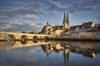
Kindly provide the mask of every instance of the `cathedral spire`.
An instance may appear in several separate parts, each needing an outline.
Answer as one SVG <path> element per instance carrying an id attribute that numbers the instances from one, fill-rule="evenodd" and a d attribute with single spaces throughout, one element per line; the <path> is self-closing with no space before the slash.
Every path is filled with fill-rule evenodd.
<path id="1" fill-rule="evenodd" d="M 64 19 L 66 19 L 66 14 L 64 10 Z"/>
<path id="2" fill-rule="evenodd" d="M 67 61 L 67 64 L 69 62 L 70 54 L 70 49 L 68 49 L 64 48 L 63 54 L 64 60 L 65 65 Z"/>
<path id="3" fill-rule="evenodd" d="M 68 14 L 67 12 L 67 16 L 66 18 L 66 13 L 64 12 L 63 24 L 63 28 L 65 29 L 69 29 L 70 28 L 69 17 L 68 19 Z"/>

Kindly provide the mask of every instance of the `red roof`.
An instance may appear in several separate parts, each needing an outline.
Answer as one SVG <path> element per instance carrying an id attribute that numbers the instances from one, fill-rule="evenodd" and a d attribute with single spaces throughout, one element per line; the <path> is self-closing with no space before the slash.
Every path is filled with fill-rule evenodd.
<path id="1" fill-rule="evenodd" d="M 96 24 L 98 25 L 99 28 L 100 26 L 100 24 Z"/>
<path id="2" fill-rule="evenodd" d="M 94 22 L 86 22 L 88 23 L 83 23 L 82 26 L 84 28 L 90 28 L 93 23 Z"/>
<path id="3" fill-rule="evenodd" d="M 98 24 L 98 28 L 100 31 L 100 24 Z"/>
<path id="4" fill-rule="evenodd" d="M 80 29 L 82 29 L 83 26 L 81 25 L 76 26 Z"/>
<path id="5" fill-rule="evenodd" d="M 78 28 L 78 29 L 82 29 L 82 25 L 75 25 L 77 26 L 72 26 L 71 25 L 70 30 L 74 30 Z"/>
<path id="6" fill-rule="evenodd" d="M 71 25 L 70 30 L 74 30 L 78 27 L 76 26 L 72 26 Z"/>

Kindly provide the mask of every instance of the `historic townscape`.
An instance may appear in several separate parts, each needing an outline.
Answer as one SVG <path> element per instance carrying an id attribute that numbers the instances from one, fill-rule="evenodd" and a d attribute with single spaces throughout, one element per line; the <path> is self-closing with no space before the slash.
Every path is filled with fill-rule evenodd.
<path id="1" fill-rule="evenodd" d="M 80 39 L 84 40 L 83 39 L 87 40 L 88 39 L 96 40 L 100 40 L 100 24 L 96 24 L 96 23 L 92 21 L 88 22 L 84 22 L 80 25 L 76 25 L 70 26 L 70 22 L 69 17 L 67 12 L 67 16 L 66 14 L 64 11 L 64 17 L 62 23 L 62 25 L 58 25 L 58 24 L 55 26 L 50 25 L 50 24 L 48 21 L 47 24 L 43 26 L 42 30 L 40 32 L 34 31 L 36 32 L 32 31 L 34 32 L 24 32 L 20 33 L 12 32 L 2 32 L 0 33 L 1 39 L 0 37 L 1 40 L 5 39 L 5 36 L 7 40 L 9 36 L 12 37 L 14 38 L 12 39 L 34 39 L 32 38 L 38 39 L 36 38 L 40 39 L 44 39 L 48 37 L 51 39 L 57 39 L 57 38 L 61 39 L 66 38 L 68 39 L 73 38 L 71 39 L 75 38 L 76 40 L 76 38 Z"/>
<path id="2" fill-rule="evenodd" d="M 43 34 L 54 36 L 60 36 L 60 37 L 64 36 L 62 37 L 70 35 L 73 36 L 71 35 L 85 36 L 89 36 L 90 35 L 91 36 L 95 35 L 94 36 L 98 37 L 99 36 L 100 38 L 99 33 L 100 35 L 100 24 L 96 24 L 96 23 L 92 21 L 88 22 L 84 22 L 80 25 L 76 25 L 70 26 L 70 22 L 69 17 L 67 12 L 67 16 L 65 12 L 64 11 L 64 16 L 63 20 L 62 25 L 58 25 L 58 24 L 55 26 L 50 25 L 50 24 L 48 21 L 47 23 L 43 28 L 40 33 Z M 89 35 L 87 35 L 88 33 Z"/>

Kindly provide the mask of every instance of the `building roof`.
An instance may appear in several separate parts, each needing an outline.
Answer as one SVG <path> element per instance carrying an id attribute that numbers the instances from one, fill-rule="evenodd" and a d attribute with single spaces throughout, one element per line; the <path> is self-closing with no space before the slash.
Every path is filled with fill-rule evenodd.
<path id="1" fill-rule="evenodd" d="M 47 22 L 48 23 L 44 26 L 43 27 L 41 31 L 43 33 L 44 33 L 47 27 L 48 26 L 53 27 Z"/>
<path id="2" fill-rule="evenodd" d="M 96 24 L 98 25 L 99 28 L 100 26 L 100 24 Z"/>
<path id="3" fill-rule="evenodd" d="M 78 28 L 78 29 L 82 29 L 82 25 L 75 25 L 77 26 L 72 26 L 71 25 L 70 30 L 74 30 Z"/>
<path id="4" fill-rule="evenodd" d="M 78 27 L 76 26 L 72 26 L 71 25 L 70 30 L 74 30 Z"/>
<path id="5" fill-rule="evenodd" d="M 82 29 L 83 26 L 81 25 L 77 25 L 77 28 Z"/>
<path id="6" fill-rule="evenodd" d="M 53 29 L 56 30 L 62 30 L 63 28 L 63 26 L 53 26 Z"/>
<path id="7" fill-rule="evenodd" d="M 100 32 L 100 24 L 97 25 L 99 26 L 97 26 Z"/>
<path id="8" fill-rule="evenodd" d="M 83 23 L 82 26 L 84 28 L 90 28 L 93 23 L 94 22 L 85 22 L 87 23 Z"/>
<path id="9" fill-rule="evenodd" d="M 44 26 L 41 31 L 41 33 L 44 33 L 45 31 L 45 26 Z"/>

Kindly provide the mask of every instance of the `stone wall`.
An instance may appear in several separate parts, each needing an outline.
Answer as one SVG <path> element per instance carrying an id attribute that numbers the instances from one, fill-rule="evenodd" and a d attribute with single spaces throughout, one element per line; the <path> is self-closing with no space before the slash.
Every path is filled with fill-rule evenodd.
<path id="1" fill-rule="evenodd" d="M 100 38 L 100 32 L 79 32 L 79 36 L 81 37 L 85 37 L 94 38 Z"/>

